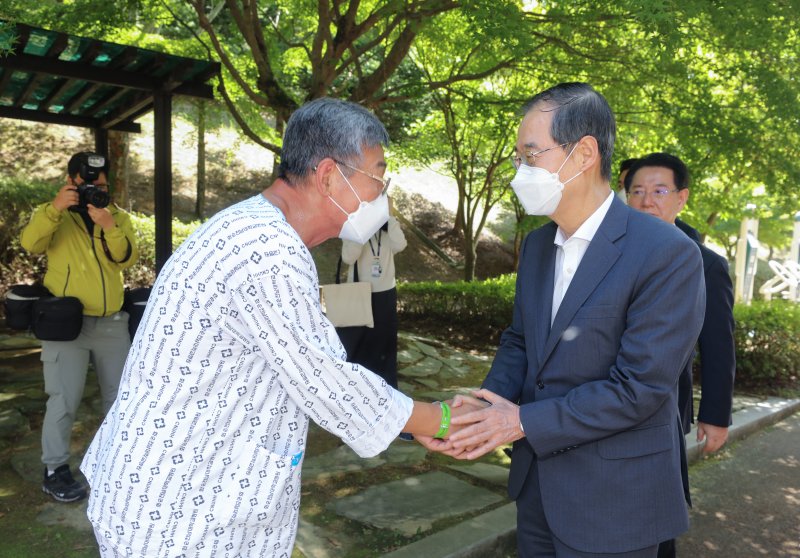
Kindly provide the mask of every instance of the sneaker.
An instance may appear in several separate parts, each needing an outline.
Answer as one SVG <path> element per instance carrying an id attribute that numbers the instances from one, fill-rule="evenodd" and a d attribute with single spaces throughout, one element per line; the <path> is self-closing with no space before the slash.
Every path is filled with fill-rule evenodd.
<path id="1" fill-rule="evenodd" d="M 415 440 L 413 434 L 404 432 L 401 432 L 398 436 L 399 439 L 403 441 L 411 442 Z"/>
<path id="2" fill-rule="evenodd" d="M 80 483 L 74 479 L 69 468 L 69 465 L 65 464 L 55 469 L 53 475 L 48 475 L 47 468 L 45 468 L 42 488 L 43 492 L 52 496 L 56 501 L 63 502 L 73 502 L 81 500 L 87 496 L 87 489 Z"/>

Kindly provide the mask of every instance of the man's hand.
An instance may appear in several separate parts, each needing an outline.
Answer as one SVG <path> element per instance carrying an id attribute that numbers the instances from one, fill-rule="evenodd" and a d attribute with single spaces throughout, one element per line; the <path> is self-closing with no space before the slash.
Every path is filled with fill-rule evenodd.
<path id="1" fill-rule="evenodd" d="M 456 449 L 449 441 L 449 436 L 464 426 L 453 425 L 452 419 L 459 416 L 463 416 L 474 411 L 487 407 L 489 403 L 467 396 L 460 395 L 455 398 L 446 402 L 451 407 L 451 424 L 447 438 L 441 439 L 420 435 L 415 435 L 415 439 L 429 451 L 436 451 L 455 458 L 464 459 L 464 455 L 469 448 L 460 448 Z"/>
<path id="2" fill-rule="evenodd" d="M 52 202 L 53 207 L 59 211 L 63 211 L 79 203 L 79 197 L 76 186 L 70 183 L 68 183 L 59 190 Z"/>
<path id="3" fill-rule="evenodd" d="M 106 208 L 98 208 L 88 203 L 87 208 L 88 214 L 94 223 L 100 226 L 104 230 L 109 230 L 115 227 L 116 224 L 110 211 Z"/>
<path id="4" fill-rule="evenodd" d="M 703 451 L 704 454 L 710 454 L 716 452 L 723 446 L 727 439 L 728 435 L 728 427 L 721 427 L 702 422 L 698 422 L 697 429 L 697 442 L 701 442 L 705 437 L 706 441 Z"/>
<path id="5" fill-rule="evenodd" d="M 479 410 L 475 410 L 452 419 L 451 424 L 463 427 L 449 437 L 449 441 L 455 450 L 463 449 L 467 451 L 459 458 L 475 459 L 504 444 L 510 443 L 524 437 L 524 433 L 520 427 L 520 419 L 519 406 L 488 390 L 482 389 L 472 393 L 474 397 L 486 400 L 491 405 Z M 459 397 L 457 397 L 454 405 L 459 405 Z"/>

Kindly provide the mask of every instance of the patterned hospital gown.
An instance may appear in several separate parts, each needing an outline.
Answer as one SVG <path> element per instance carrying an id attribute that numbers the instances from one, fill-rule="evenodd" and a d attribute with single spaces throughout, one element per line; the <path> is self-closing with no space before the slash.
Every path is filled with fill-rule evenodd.
<path id="1" fill-rule="evenodd" d="M 412 412 L 413 402 L 364 368 L 344 362 L 344 351 L 331 324 L 320 311 L 317 271 L 308 249 L 278 210 L 260 194 L 219 213 L 182 244 L 159 274 L 125 367 L 117 399 L 94 439 L 80 467 L 91 485 L 88 513 L 103 554 L 126 556 L 289 557 L 295 539 L 300 501 L 300 477 L 309 419 L 341 438 L 361 457 L 371 457 L 384 450 L 399 433 Z"/>

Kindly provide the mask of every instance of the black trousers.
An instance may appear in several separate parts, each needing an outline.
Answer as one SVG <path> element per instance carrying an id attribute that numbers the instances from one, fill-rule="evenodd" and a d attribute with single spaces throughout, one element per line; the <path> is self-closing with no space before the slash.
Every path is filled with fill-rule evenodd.
<path id="1" fill-rule="evenodd" d="M 393 387 L 397 389 L 397 332 L 398 328 L 397 309 L 397 292 L 394 288 L 387 291 L 372 293 L 371 299 L 374 324 L 374 328 L 360 327 L 345 327 L 337 328 L 337 332 L 347 352 L 347 361 L 362 365 L 380 376 Z"/>

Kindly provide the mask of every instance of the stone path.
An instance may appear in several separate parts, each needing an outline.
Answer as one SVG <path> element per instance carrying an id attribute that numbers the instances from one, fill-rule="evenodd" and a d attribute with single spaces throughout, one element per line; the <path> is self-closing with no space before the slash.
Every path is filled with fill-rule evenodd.
<path id="1" fill-rule="evenodd" d="M 507 460 L 503 455 L 471 464 L 430 456 L 419 444 L 396 441 L 383 454 L 365 460 L 321 430 L 317 435 L 329 436 L 325 451 L 314 452 L 313 440 L 309 440 L 309 455 L 304 462 L 302 518 L 292 558 L 335 558 L 384 554 L 385 558 L 514 556 L 515 509 L 506 496 Z M 40 425 L 45 403 L 36 339 L 0 334 L 0 449 L 10 449 L 9 462 L 26 490 L 38 491 L 41 482 Z M 420 400 L 444 399 L 478 386 L 490 367 L 491 357 L 455 351 L 437 340 L 401 333 L 399 344 L 400 389 Z M 44 500 L 37 508 L 36 519 L 41 524 L 76 530 L 91 537 L 91 529 L 86 518 L 86 502 L 64 505 Z M 777 412 L 790 413 L 785 401 L 740 397 L 735 402 L 734 428 L 747 429 L 763 428 Z M 90 376 L 76 429 L 85 442 L 100 419 L 98 390 L 94 378 Z M 86 447 L 76 446 L 73 472 Z M 701 447 L 690 443 L 690 457 L 697 459 Z"/>

